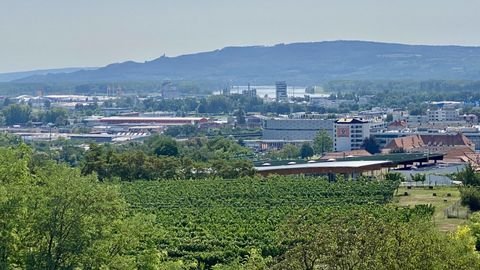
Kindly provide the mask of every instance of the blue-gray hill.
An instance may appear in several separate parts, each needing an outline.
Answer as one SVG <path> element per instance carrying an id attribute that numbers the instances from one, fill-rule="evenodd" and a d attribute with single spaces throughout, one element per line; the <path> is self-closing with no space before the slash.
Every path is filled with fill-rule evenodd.
<path id="1" fill-rule="evenodd" d="M 33 76 L 17 80 L 17 82 L 89 82 L 118 81 L 193 80 L 239 83 L 270 84 L 276 80 L 283 80 L 304 85 L 335 80 L 426 80 L 434 79 L 451 80 L 480 80 L 480 47 L 411 45 L 359 41 L 328 41 L 319 42 L 284 44 L 272 46 L 228 47 L 220 50 L 172 57 L 162 57 L 144 63 L 128 62 L 113 64 L 94 70 L 84 70 L 66 74 L 53 74 Z"/>

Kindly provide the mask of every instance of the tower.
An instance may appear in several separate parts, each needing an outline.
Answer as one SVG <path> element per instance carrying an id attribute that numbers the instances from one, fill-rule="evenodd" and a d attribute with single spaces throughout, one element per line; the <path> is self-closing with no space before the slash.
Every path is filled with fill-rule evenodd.
<path id="1" fill-rule="evenodd" d="M 276 87 L 276 100 L 277 102 L 284 101 L 288 101 L 287 89 L 287 85 L 285 81 L 277 81 L 275 85 Z"/>

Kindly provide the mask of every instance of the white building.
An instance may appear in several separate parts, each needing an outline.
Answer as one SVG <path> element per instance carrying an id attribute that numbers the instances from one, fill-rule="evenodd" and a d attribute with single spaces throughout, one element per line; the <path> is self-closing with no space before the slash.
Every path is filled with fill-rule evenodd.
<path id="1" fill-rule="evenodd" d="M 370 136 L 370 122 L 355 118 L 342 118 L 335 121 L 335 126 L 334 130 L 335 134 L 334 139 L 334 145 L 335 151 L 348 151 L 361 149 L 362 144 L 364 139 Z"/>
<path id="2" fill-rule="evenodd" d="M 436 110 L 428 110 L 427 115 L 428 113 L 428 118 L 430 122 L 434 122 L 453 121 L 459 121 L 460 119 L 459 110 L 455 109 L 440 109 Z"/>

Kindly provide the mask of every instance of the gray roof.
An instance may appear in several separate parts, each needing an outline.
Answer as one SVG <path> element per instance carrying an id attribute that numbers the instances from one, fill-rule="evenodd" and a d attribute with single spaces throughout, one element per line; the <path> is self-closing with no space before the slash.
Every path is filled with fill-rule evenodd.
<path id="1" fill-rule="evenodd" d="M 391 161 L 385 160 L 383 161 L 346 161 L 324 162 L 311 163 L 301 164 L 286 165 L 272 166 L 268 166 L 254 167 L 258 171 L 264 171 L 284 169 L 292 169 L 315 168 L 358 168 L 375 165 L 387 165 L 392 163 Z"/>

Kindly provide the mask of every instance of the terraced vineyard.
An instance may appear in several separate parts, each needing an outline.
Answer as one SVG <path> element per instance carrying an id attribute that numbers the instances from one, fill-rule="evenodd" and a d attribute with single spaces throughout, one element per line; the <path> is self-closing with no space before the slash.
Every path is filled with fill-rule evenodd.
<path id="1" fill-rule="evenodd" d="M 289 177 L 277 176 L 263 179 L 252 178 L 233 180 L 167 181 L 122 183 L 122 192 L 134 212 L 152 213 L 156 215 L 158 224 L 166 232 L 158 244 L 162 249 L 167 250 L 170 257 L 199 261 L 208 266 L 223 262 L 227 262 L 246 254 L 252 248 L 260 248 L 264 255 L 277 255 L 281 252 L 275 242 L 278 227 L 299 211 L 308 211 L 322 216 L 332 211 L 341 211 L 364 205 L 379 205 L 388 203 L 392 198 L 398 183 L 369 181 L 350 181 L 331 183 L 321 178 Z"/>

